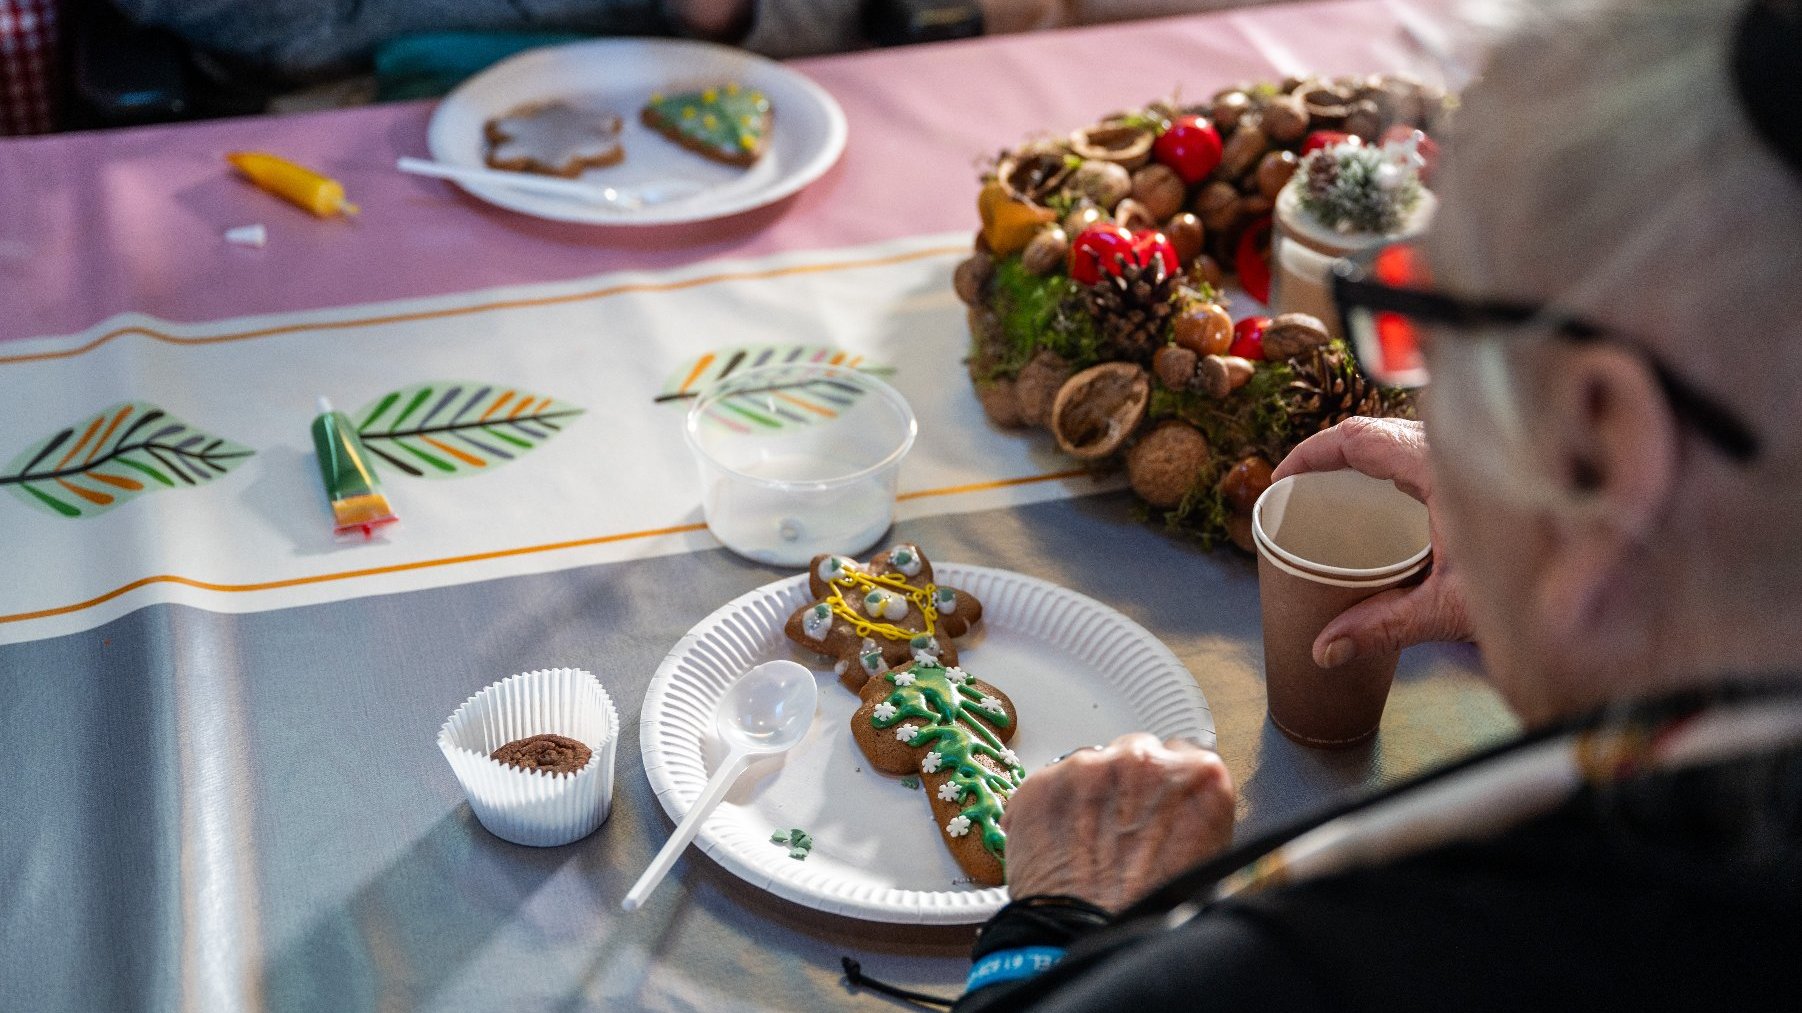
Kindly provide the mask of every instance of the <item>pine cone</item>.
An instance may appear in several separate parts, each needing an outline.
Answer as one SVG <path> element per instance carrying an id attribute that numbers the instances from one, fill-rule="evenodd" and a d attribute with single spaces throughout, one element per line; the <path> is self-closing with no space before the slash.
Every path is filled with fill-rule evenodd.
<path id="1" fill-rule="evenodd" d="M 1293 360 L 1295 379 L 1285 389 L 1292 429 L 1291 437 L 1297 441 L 1354 416 L 1382 416 L 1394 413 L 1384 392 L 1365 378 L 1339 346 L 1328 345 L 1315 348 Z"/>
<path id="2" fill-rule="evenodd" d="M 1158 348 L 1164 345 L 1168 327 L 1176 308 L 1175 295 L 1181 278 L 1166 271 L 1161 261 L 1155 259 L 1149 267 L 1123 265 L 1116 276 L 1106 276 L 1084 290 L 1085 305 L 1098 323 L 1104 342 L 1105 358 L 1130 360 L 1143 365 L 1149 363 Z"/>

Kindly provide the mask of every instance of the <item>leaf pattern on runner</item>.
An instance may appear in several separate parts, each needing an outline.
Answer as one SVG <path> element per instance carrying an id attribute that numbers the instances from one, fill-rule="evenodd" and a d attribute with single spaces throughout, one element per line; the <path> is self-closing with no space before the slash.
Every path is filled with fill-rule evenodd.
<path id="1" fill-rule="evenodd" d="M 767 344 L 728 347 L 709 352 L 685 363 L 670 375 L 655 402 L 684 404 L 715 385 L 748 370 L 784 366 L 795 368 L 793 378 L 773 377 L 773 383 L 720 400 L 707 414 L 710 421 L 735 429 L 751 431 L 810 424 L 837 416 L 864 393 L 864 388 L 827 377 L 810 376 L 804 367 L 840 366 L 880 375 L 894 372 L 889 368 L 864 365 L 864 358 L 829 345 Z"/>
<path id="2" fill-rule="evenodd" d="M 558 433 L 585 410 L 568 403 L 501 384 L 461 381 L 435 381 L 409 386 L 380 396 L 352 415 L 364 447 L 384 466 L 414 477 L 451 478 L 488 471 L 528 453 Z"/>
<path id="3" fill-rule="evenodd" d="M 195 428 L 154 405 L 142 402 L 128 402 L 107 408 L 28 447 L 0 471 L 0 486 L 28 504 L 54 515 L 70 519 L 96 516 L 150 491 L 196 487 L 226 475 L 254 453 L 250 449 Z"/>

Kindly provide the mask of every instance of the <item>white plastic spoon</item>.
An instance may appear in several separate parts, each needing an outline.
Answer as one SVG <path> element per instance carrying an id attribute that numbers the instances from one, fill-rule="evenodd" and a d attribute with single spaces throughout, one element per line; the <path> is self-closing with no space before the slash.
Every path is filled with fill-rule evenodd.
<path id="1" fill-rule="evenodd" d="M 772 661 L 749 670 L 729 687 L 716 712 L 716 730 L 729 753 L 659 853 L 624 898 L 622 910 L 635 911 L 661 881 L 696 834 L 702 823 L 754 758 L 786 752 L 801 741 L 814 719 L 818 692 L 812 671 L 792 661 Z"/>

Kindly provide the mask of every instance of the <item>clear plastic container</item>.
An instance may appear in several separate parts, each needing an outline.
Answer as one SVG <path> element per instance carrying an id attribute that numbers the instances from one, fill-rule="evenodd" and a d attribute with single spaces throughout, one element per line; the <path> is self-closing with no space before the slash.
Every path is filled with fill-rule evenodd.
<path id="1" fill-rule="evenodd" d="M 703 392 L 689 410 L 686 431 L 700 473 L 704 519 L 713 535 L 731 550 L 758 562 L 800 566 L 819 553 L 858 554 L 876 544 L 893 522 L 898 467 L 915 442 L 918 424 L 911 408 L 895 388 L 864 371 L 820 364 L 772 365 L 734 374 Z"/>

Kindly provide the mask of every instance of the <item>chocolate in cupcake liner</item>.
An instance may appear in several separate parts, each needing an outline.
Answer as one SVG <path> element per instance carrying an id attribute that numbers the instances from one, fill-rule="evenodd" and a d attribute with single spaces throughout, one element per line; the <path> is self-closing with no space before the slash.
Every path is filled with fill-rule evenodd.
<path id="1" fill-rule="evenodd" d="M 529 846 L 554 846 L 570 843 L 590 834 L 607 818 L 611 807 L 619 720 L 612 702 L 592 673 L 578 669 L 559 668 L 512 675 L 471 696 L 442 726 L 437 742 L 464 789 L 474 813 L 485 828 L 506 841 Z M 565 736 L 587 745 L 593 754 L 583 768 L 567 774 L 523 769 L 494 760 L 490 754 L 509 742 L 547 733 Z"/>

